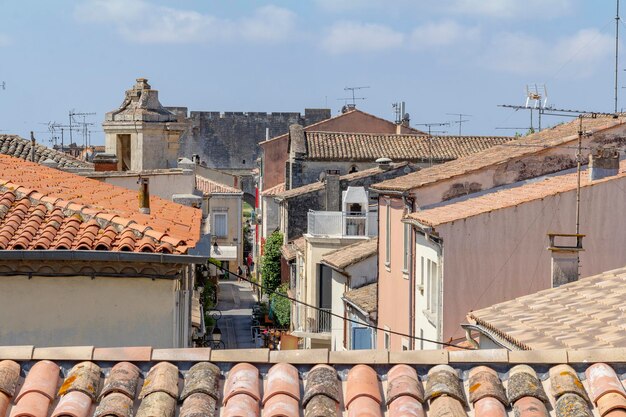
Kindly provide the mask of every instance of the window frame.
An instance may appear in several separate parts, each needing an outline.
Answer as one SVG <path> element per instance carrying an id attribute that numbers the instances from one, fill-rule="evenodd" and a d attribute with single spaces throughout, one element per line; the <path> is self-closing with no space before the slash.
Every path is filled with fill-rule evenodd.
<path id="1" fill-rule="evenodd" d="M 224 238 L 228 237 L 229 230 L 228 225 L 228 213 L 219 211 L 220 212 L 213 212 L 213 226 L 211 231 L 212 235 L 218 238 Z M 217 233 L 217 224 L 216 217 L 218 216 L 224 216 L 224 226 L 225 234 L 221 235 Z"/>
<path id="2" fill-rule="evenodd" d="M 391 212 L 390 214 L 391 205 L 389 199 L 386 202 L 386 238 L 385 261 L 385 266 L 389 268 L 391 263 L 390 261 L 391 243 Z"/>

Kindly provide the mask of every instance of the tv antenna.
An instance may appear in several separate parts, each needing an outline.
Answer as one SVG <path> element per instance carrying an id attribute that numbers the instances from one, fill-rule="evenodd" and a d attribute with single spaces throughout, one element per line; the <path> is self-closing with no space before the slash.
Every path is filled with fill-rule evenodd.
<path id="1" fill-rule="evenodd" d="M 469 119 L 463 119 L 463 117 L 473 117 L 473 116 L 469 114 L 457 113 L 446 113 L 446 115 L 451 115 L 460 117 L 458 121 L 451 122 L 459 125 L 459 131 L 458 135 L 461 136 L 462 134 L 462 124 L 466 122 L 469 122 Z"/>
<path id="2" fill-rule="evenodd" d="M 0 84 L 0 86 L 2 90 L 6 90 L 6 82 L 4 81 L 3 80 Z"/>
<path id="3" fill-rule="evenodd" d="M 617 113 L 618 107 L 618 67 L 619 45 L 619 25 L 620 21 L 619 10 L 619 4 L 620 4 L 619 0 L 616 0 L 616 6 L 615 29 L 615 58 L 614 91 L 614 113 Z"/>
<path id="4" fill-rule="evenodd" d="M 428 152 L 429 166 L 433 166 L 432 143 L 432 137 L 433 139 L 432 133 L 447 133 L 444 131 L 434 131 L 430 128 L 435 127 L 450 126 L 450 122 L 445 122 L 441 123 L 426 123 L 416 124 L 416 126 L 426 126 L 428 129 Z"/>
<path id="5" fill-rule="evenodd" d="M 367 98 L 363 97 L 355 97 L 355 91 L 358 90 L 364 89 L 368 89 L 371 87 L 369 86 L 354 86 L 352 87 L 346 87 L 345 86 L 344 91 L 350 91 L 351 93 L 351 97 L 352 103 L 351 103 L 354 107 L 356 104 L 356 100 L 364 100 Z M 348 98 L 344 100 L 350 100 L 350 98 Z"/>
<path id="6" fill-rule="evenodd" d="M 93 125 L 93 123 L 86 123 L 86 116 L 89 116 L 97 114 L 94 112 L 76 112 L 73 110 L 69 110 L 69 120 L 70 138 L 70 142 L 73 143 L 72 132 L 72 121 L 76 124 L 83 124 L 81 129 L 83 136 L 84 148 L 88 147 L 87 140 L 87 133 L 86 133 L 88 125 Z M 83 122 L 77 122 L 74 120 L 74 116 L 83 116 Z"/>

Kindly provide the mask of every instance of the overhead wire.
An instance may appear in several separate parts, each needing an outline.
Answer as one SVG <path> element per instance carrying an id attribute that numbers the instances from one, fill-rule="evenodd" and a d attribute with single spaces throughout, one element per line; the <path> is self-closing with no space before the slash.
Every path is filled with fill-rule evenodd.
<path id="1" fill-rule="evenodd" d="M 373 330 L 421 341 L 427 342 L 443 346 L 456 348 L 466 350 L 474 350 L 471 348 L 446 342 L 442 342 L 417 336 L 413 336 L 400 332 L 389 329 L 384 329 L 374 325 L 345 317 L 335 313 L 296 299 L 285 294 L 270 289 L 263 285 L 253 281 L 243 276 L 231 272 L 224 267 L 212 264 L 221 270 L 246 282 L 261 289 L 268 294 L 274 294 L 284 298 L 290 301 L 323 313 L 324 314 L 338 318 L 345 321 L 369 328 Z"/>

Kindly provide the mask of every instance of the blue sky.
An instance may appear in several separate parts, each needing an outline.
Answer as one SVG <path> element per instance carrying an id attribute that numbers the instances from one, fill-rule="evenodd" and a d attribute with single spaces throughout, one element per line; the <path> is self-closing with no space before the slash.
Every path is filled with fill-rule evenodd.
<path id="1" fill-rule="evenodd" d="M 337 115 L 346 86 L 371 86 L 359 92 L 368 99 L 357 103 L 363 110 L 393 120 L 392 102 L 404 100 L 413 124 L 450 121 L 456 118 L 445 113 L 464 113 L 473 115 L 463 127 L 463 134 L 489 135 L 514 134 L 496 127 L 524 127 L 529 125 L 529 114 L 496 107 L 500 104 L 524 104 L 526 84 L 546 84 L 549 104 L 565 108 L 613 111 L 613 93 L 615 0 L 325 0 L 293 1 L 179 0 L 98 0 L 68 1 L 0 0 L 0 81 L 6 81 L 6 90 L 0 90 L 0 133 L 16 133 L 26 137 L 32 129 L 43 142 L 48 139 L 45 122 L 67 123 L 68 110 L 98 113 L 92 117 L 95 144 L 103 142 L 100 124 L 106 112 L 116 108 L 136 77 L 146 77 L 159 92 L 162 104 L 209 111 L 303 111 L 305 107 L 329 107 Z M 623 57 L 626 53 L 626 25 L 620 25 Z M 626 90 L 620 89 L 619 108 L 626 107 Z M 626 85 L 626 74 L 620 58 L 620 85 Z M 564 122 L 564 118 L 544 118 L 544 125 Z M 437 128 L 458 134 L 458 126 Z"/>

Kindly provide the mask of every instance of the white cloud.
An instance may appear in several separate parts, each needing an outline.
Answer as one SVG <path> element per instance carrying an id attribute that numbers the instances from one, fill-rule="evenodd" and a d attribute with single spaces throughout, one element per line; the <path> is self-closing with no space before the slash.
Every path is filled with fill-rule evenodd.
<path id="1" fill-rule="evenodd" d="M 570 36 L 562 37 L 550 42 L 530 35 L 518 33 L 502 33 L 494 37 L 489 48 L 484 57 L 483 64 L 489 67 L 521 75 L 542 75 L 553 76 L 556 72 L 565 71 L 575 77 L 580 78 L 588 77 L 611 56 L 614 41 L 611 36 L 602 33 L 595 29 L 583 29 Z"/>
<path id="2" fill-rule="evenodd" d="M 342 12 L 355 10 L 374 9 L 378 9 L 390 6 L 387 0 L 315 0 L 315 2 L 321 9 L 332 12 Z"/>
<path id="3" fill-rule="evenodd" d="M 574 0 L 474 0 L 455 0 L 448 10 L 452 12 L 498 18 L 510 18 L 531 17 L 540 19 L 565 14 L 571 10 Z"/>
<path id="4" fill-rule="evenodd" d="M 322 47 L 329 52 L 334 54 L 357 53 L 378 51 L 396 48 L 402 46 L 404 41 L 405 35 L 386 26 L 375 24 L 367 24 L 354 22 L 342 21 L 332 25 L 322 40 Z"/>
<path id="5" fill-rule="evenodd" d="M 4 34 L 1 34 L 0 32 L 0 47 L 4 47 L 9 45 L 11 44 L 11 40 L 9 36 Z"/>
<path id="6" fill-rule="evenodd" d="M 478 27 L 466 27 L 450 20 L 445 20 L 440 22 L 433 22 L 427 23 L 414 29 L 410 36 L 410 45 L 415 48 L 422 48 L 452 45 L 461 42 L 473 41 L 478 39 L 480 35 L 480 31 Z"/>
<path id="7" fill-rule="evenodd" d="M 119 34 L 129 41 L 139 43 L 180 43 L 238 41 L 261 42 L 279 42 L 289 39 L 294 32 L 296 15 L 289 10 L 271 5 L 258 8 L 251 15 L 234 20 L 224 19 L 190 10 L 186 10 L 152 4 L 145 0 L 91 0 L 76 7 L 74 15 L 77 20 L 84 22 L 97 22 L 111 24 Z"/>

